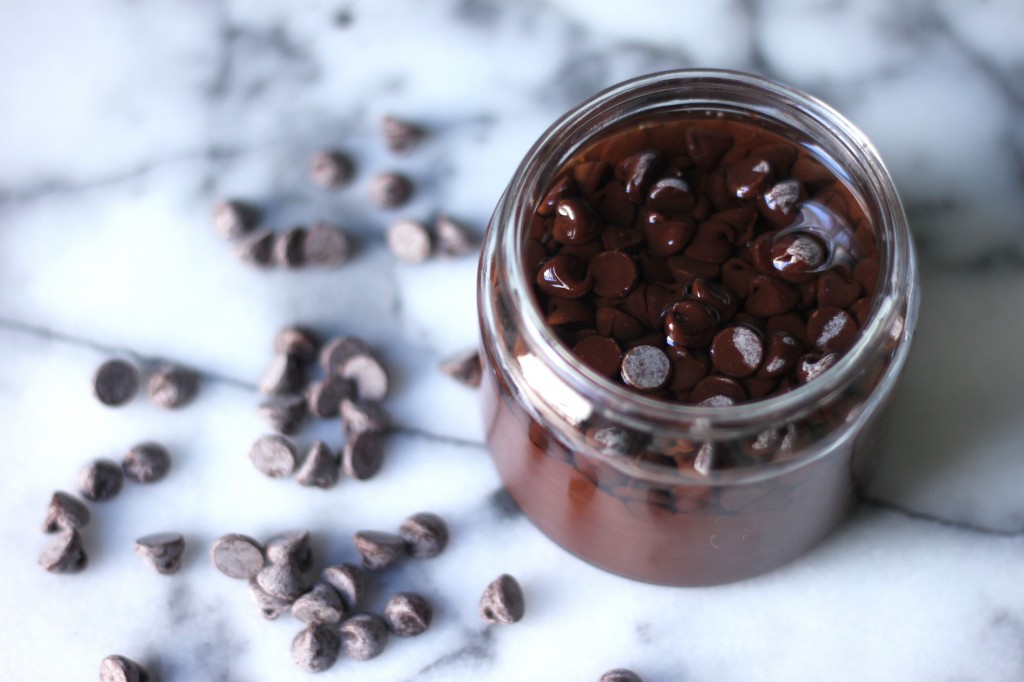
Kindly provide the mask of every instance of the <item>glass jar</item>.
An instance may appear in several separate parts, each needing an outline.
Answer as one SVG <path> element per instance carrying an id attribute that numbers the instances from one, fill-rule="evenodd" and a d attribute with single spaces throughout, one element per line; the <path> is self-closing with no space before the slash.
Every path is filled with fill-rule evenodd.
<path id="1" fill-rule="evenodd" d="M 684 70 L 647 75 L 615 86 L 578 105 L 547 130 L 527 154 L 497 206 L 485 239 L 478 278 L 478 300 L 485 370 L 482 391 L 488 445 L 504 485 L 528 517 L 559 545 L 597 566 L 634 579 L 673 585 L 707 585 L 734 581 L 760 574 L 795 559 L 829 534 L 850 512 L 877 459 L 876 422 L 907 356 L 917 314 L 918 286 L 915 257 L 905 215 L 888 172 L 864 135 L 829 106 L 797 90 L 755 76 L 733 72 Z M 536 209 L 561 168 L 586 144 L 624 126 L 685 115 L 733 118 L 757 123 L 805 147 L 848 186 L 872 226 L 878 249 L 879 271 L 873 303 L 854 346 L 833 366 L 814 379 L 787 392 L 756 401 L 713 407 L 674 404 L 630 391 L 582 365 L 545 322 L 523 262 L 527 231 Z M 729 468 L 715 465 L 736 454 L 749 463 L 751 452 L 760 457 L 753 465 Z"/>

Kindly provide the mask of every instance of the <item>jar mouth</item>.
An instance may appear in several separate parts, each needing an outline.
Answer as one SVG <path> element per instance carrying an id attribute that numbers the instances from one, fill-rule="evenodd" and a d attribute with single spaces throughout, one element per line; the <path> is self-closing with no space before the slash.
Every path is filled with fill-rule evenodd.
<path id="1" fill-rule="evenodd" d="M 513 256 L 505 261 L 509 299 L 523 323 L 520 331 L 528 348 L 562 380 L 593 403 L 611 408 L 626 423 L 650 426 L 654 422 L 667 429 L 718 435 L 742 432 L 769 418 L 783 414 L 798 418 L 834 396 L 863 371 L 864 359 L 883 344 L 909 340 L 916 319 L 917 293 L 908 283 L 915 277 L 914 253 L 906 217 L 890 176 L 873 145 L 855 126 L 827 104 L 788 85 L 736 71 L 683 69 L 650 74 L 617 84 L 582 102 L 555 122 L 528 151 L 498 206 L 494 222 L 511 227 L 500 232 L 501 248 Z M 854 173 L 862 186 L 854 186 L 870 217 L 878 242 L 879 276 L 872 308 L 855 344 L 835 365 L 811 381 L 779 395 L 726 406 L 698 406 L 655 399 L 613 383 L 579 361 L 544 320 L 522 258 L 529 221 L 545 189 L 564 162 L 595 136 L 595 118 L 602 116 L 598 134 L 630 121 L 639 122 L 660 114 L 708 112 L 733 112 L 804 132 L 811 142 L 810 149 L 848 182 Z M 899 374 L 910 343 L 898 344 L 887 373 L 891 377 Z M 637 101 L 654 99 L 658 108 L 628 111 Z M 910 296 L 905 309 L 899 303 L 896 293 Z M 826 139 L 832 147 L 826 152 L 817 144 Z M 483 296 L 484 310 L 491 304 Z"/>

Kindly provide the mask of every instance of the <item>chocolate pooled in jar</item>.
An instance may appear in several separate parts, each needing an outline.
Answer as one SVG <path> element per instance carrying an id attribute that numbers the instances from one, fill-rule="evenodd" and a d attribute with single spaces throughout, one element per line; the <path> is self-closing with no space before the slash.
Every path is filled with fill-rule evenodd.
<path id="1" fill-rule="evenodd" d="M 525 253 L 538 304 L 583 365 L 618 384 L 672 402 L 716 407 L 769 398 L 819 376 L 856 343 L 877 277 L 877 249 L 859 202 L 842 182 L 803 145 L 746 119 L 692 117 L 644 124 L 616 132 L 584 148 L 560 170 L 537 207 Z M 656 369 L 639 364 L 640 357 L 658 360 Z"/>

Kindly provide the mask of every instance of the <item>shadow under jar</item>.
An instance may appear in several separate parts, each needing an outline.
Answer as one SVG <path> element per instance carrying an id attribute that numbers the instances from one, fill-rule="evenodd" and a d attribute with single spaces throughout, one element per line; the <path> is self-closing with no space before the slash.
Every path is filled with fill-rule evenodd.
<path id="1" fill-rule="evenodd" d="M 887 171 L 866 137 L 826 104 L 789 87 L 750 75 L 722 71 L 674 71 L 645 76 L 610 88 L 576 107 L 545 132 L 520 165 L 494 213 L 483 247 L 477 286 L 485 372 L 482 386 L 487 442 L 507 491 L 540 529 L 569 551 L 604 569 L 632 578 L 671 585 L 710 585 L 752 577 L 791 561 L 825 537 L 850 512 L 877 459 L 877 421 L 907 355 L 917 314 L 918 284 L 914 253 L 904 212 Z"/>

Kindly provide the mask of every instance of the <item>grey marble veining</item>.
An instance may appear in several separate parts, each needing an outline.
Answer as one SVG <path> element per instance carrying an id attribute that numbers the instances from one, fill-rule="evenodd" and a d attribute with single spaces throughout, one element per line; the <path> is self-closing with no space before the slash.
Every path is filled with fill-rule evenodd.
<path id="1" fill-rule="evenodd" d="M 607 668 L 632 667 L 647 680 L 1024 680 L 1024 589 L 1019 578 L 1024 548 L 1024 364 L 1018 359 L 1024 336 L 1024 6 L 1015 0 L 640 2 L 629 5 L 569 0 L 505 3 L 489 0 L 282 3 L 276 2 L 5 3 L 0 26 L 0 444 L 7 470 L 0 483 L 0 604 L 4 611 L 0 681 L 94 679 L 102 656 L 116 652 L 142 660 L 164 680 L 305 680 L 287 652 L 297 621 L 260 619 L 244 585 L 218 575 L 205 554 L 214 538 L 232 530 L 264 538 L 291 527 L 311 529 L 319 562 L 353 561 L 350 534 L 362 528 L 392 529 L 409 513 L 429 508 L 450 520 L 453 544 L 435 560 L 406 563 L 377 583 L 370 603 L 376 608 L 395 590 L 419 589 L 435 603 L 435 624 L 424 636 L 393 642 L 382 657 L 362 664 L 344 660 L 322 677 L 355 680 L 596 680 Z M 885 158 L 905 202 L 921 257 L 922 308 L 916 344 L 893 402 L 882 465 L 863 507 L 832 538 L 792 565 L 745 583 L 702 589 L 667 589 L 618 579 L 572 558 L 537 531 L 505 497 L 482 443 L 476 394 L 437 373 L 438 360 L 477 342 L 473 257 L 400 265 L 385 250 L 381 231 L 397 216 L 428 220 L 443 211 L 467 223 L 479 239 L 497 199 L 528 146 L 567 108 L 605 86 L 644 72 L 689 66 L 742 69 L 778 78 L 823 98 L 865 130 Z M 264 428 L 254 413 L 255 389 L 277 327 L 295 321 L 368 338 L 392 370 L 395 387 L 388 403 L 399 426 L 380 478 L 321 491 L 262 477 L 245 460 L 249 444 Z M 166 442 L 176 461 L 167 481 L 97 505 L 84 537 L 92 565 L 79 576 L 48 576 L 34 563 L 46 540 L 38 528 L 52 490 L 72 487 L 77 470 L 91 457 L 113 457 L 144 438 Z M 276 229 L 325 218 L 345 226 L 357 240 L 357 254 L 344 270 L 261 273 L 238 264 L 208 224 L 211 205 L 225 195 L 257 200 Z M 203 372 L 202 396 L 185 411 L 164 413 L 141 399 L 120 410 L 103 409 L 88 394 L 90 374 L 110 354 L 126 354 L 144 364 L 173 359 Z M 476 616 L 476 600 L 486 583 L 503 571 L 518 576 L 527 594 L 528 618 L 516 626 L 487 629 Z M 185 568 L 173 578 L 150 573 L 131 552 L 135 537 L 166 528 L 186 534 Z M 308 158 L 325 145 L 352 153 L 359 169 L 352 187 L 326 194 L 307 181 Z M 378 212 L 365 196 L 370 178 L 386 169 L 407 172 L 418 185 L 416 199 L 398 212 Z M 428 127 L 430 138 L 407 158 L 388 154 L 376 126 L 384 113 L 405 116 Z M 341 442 L 333 423 L 306 434 Z"/>

